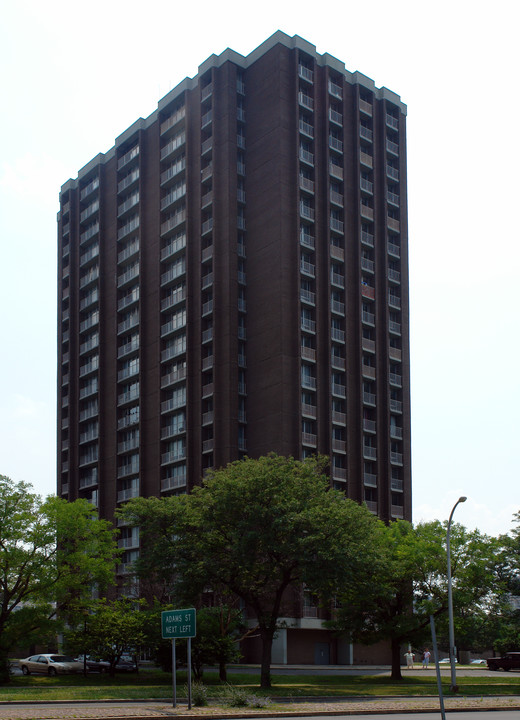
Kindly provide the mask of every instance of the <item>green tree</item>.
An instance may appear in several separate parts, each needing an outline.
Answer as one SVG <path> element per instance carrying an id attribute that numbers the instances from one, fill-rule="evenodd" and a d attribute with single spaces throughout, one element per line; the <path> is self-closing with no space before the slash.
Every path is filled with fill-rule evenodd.
<path id="1" fill-rule="evenodd" d="M 146 614 L 140 611 L 138 603 L 124 597 L 110 602 L 105 599 L 98 601 L 93 612 L 86 619 L 86 626 L 82 624 L 72 630 L 68 630 L 65 635 L 67 647 L 74 653 L 82 652 L 107 661 L 110 665 L 109 672 L 112 677 L 115 673 L 115 668 L 123 653 L 131 649 L 135 653 L 146 641 L 146 635 L 145 628 L 147 620 Z"/>
<path id="2" fill-rule="evenodd" d="M 368 574 L 377 554 L 377 537 L 382 525 L 367 509 L 345 498 L 344 494 L 331 489 L 324 472 L 326 459 L 308 459 L 302 462 L 272 454 L 265 457 L 234 462 L 208 476 L 203 485 L 184 498 L 178 514 L 175 545 L 176 591 L 183 597 L 194 596 L 208 587 L 219 586 L 241 598 L 256 619 L 262 644 L 261 671 L 261 687 L 269 687 L 272 643 L 285 593 L 291 586 L 303 584 L 326 601 L 333 597 L 339 580 L 354 583 Z"/>
<path id="3" fill-rule="evenodd" d="M 57 616 L 70 614 L 79 605 L 87 603 L 94 583 L 102 588 L 112 581 L 117 552 L 114 531 L 109 523 L 98 519 L 94 508 L 85 499 L 70 503 L 55 497 L 49 497 L 45 500 L 33 493 L 30 485 L 22 482 L 16 483 L 4 476 L 0 476 L 0 683 L 9 681 L 8 652 L 19 643 L 30 641 L 38 631 L 40 639 L 46 637 L 52 628 L 52 622 Z"/>
<path id="4" fill-rule="evenodd" d="M 409 643 L 417 645 L 424 642 L 429 633 L 430 615 L 441 618 L 447 613 L 446 548 L 446 525 L 439 522 L 423 523 L 413 526 L 405 521 L 397 521 L 386 527 L 380 555 L 375 562 L 373 577 L 364 585 L 358 583 L 345 585 L 339 593 L 340 607 L 333 625 L 337 630 L 350 632 L 355 641 L 371 644 L 387 638 L 391 643 L 392 663 L 392 679 L 401 680 L 401 645 Z M 482 535 L 477 531 L 470 532 L 459 525 L 453 525 L 451 531 L 451 550 L 454 612 L 457 619 L 465 612 L 482 612 L 492 594 L 500 590 L 495 570 L 495 554 L 499 547 L 498 540 Z"/>

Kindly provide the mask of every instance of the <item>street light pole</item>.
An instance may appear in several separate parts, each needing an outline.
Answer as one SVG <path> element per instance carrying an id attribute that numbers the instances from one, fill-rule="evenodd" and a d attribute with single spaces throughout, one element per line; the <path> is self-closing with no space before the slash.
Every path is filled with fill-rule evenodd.
<path id="1" fill-rule="evenodd" d="M 455 510 L 459 503 L 463 503 L 468 499 L 462 495 L 455 504 L 452 509 L 449 517 L 447 529 L 447 568 L 448 590 L 449 631 L 449 654 L 451 669 L 451 684 L 450 688 L 452 692 L 458 692 L 458 687 L 456 684 L 456 671 L 455 667 L 456 657 L 456 652 L 454 636 L 453 606 L 452 593 L 451 563 L 450 548 L 450 532 L 453 515 Z"/>

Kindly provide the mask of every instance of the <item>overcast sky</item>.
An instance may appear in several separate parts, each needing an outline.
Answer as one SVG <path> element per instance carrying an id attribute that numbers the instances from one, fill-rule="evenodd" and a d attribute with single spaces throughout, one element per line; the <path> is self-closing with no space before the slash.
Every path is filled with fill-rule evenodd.
<path id="1" fill-rule="evenodd" d="M 55 493 L 56 297 L 56 217 L 60 186 L 98 153 L 110 150 L 116 137 L 138 118 L 150 115 L 161 98 L 209 57 L 229 47 L 245 56 L 278 29 L 298 35 L 344 62 L 349 71 L 357 70 L 399 94 L 408 107 L 408 180 L 411 298 L 412 431 L 414 520 L 446 519 L 460 494 L 469 500 L 457 508 L 455 520 L 494 535 L 512 530 L 512 515 L 520 509 L 519 388 L 520 231 L 518 226 L 520 149 L 518 73 L 519 69 L 518 15 L 513 2 L 445 1 L 426 3 L 406 0 L 321 3 L 306 0 L 256 3 L 200 0 L 195 4 L 164 0 L 91 0 L 88 4 L 59 0 L 5 0 L 0 31 L 1 82 L 0 223 L 0 304 L 2 339 L 0 378 L 0 474 L 31 482 L 41 494 Z"/>

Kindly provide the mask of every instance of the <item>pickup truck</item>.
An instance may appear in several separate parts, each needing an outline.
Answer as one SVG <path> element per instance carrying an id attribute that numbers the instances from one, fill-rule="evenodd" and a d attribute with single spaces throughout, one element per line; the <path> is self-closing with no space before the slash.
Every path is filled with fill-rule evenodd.
<path id="1" fill-rule="evenodd" d="M 509 652 L 501 657 L 488 658 L 487 663 L 488 669 L 496 671 L 501 669 L 507 671 L 514 669 L 520 670 L 520 652 Z"/>

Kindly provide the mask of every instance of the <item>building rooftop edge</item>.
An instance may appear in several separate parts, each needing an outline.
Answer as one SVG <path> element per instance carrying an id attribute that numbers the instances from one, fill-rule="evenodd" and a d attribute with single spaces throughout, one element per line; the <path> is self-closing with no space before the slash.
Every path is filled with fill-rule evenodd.
<path id="1" fill-rule="evenodd" d="M 194 89 L 198 83 L 198 78 L 213 67 L 219 67 L 228 61 L 245 68 L 253 64 L 261 57 L 278 44 L 282 45 L 290 49 L 298 49 L 314 57 L 319 66 L 327 66 L 342 74 L 348 83 L 361 85 L 374 92 L 377 99 L 385 99 L 398 106 L 403 114 L 407 115 L 407 106 L 401 100 L 399 95 L 385 87 L 377 88 L 373 80 L 358 71 L 351 72 L 347 70 L 344 63 L 328 53 L 319 54 L 313 44 L 298 35 L 290 36 L 281 30 L 277 30 L 249 54 L 244 56 L 228 47 L 218 55 L 212 54 L 199 66 L 197 74 L 192 78 L 187 77 L 179 83 L 175 87 L 159 100 L 157 108 L 145 119 L 139 118 L 122 133 L 116 137 L 114 146 L 105 153 L 100 153 L 79 170 L 77 178 L 67 180 L 61 187 L 62 193 L 77 186 L 78 181 L 90 172 L 97 166 L 110 160 L 114 156 L 116 148 L 128 140 L 139 130 L 145 130 L 158 119 L 159 113 L 185 91 Z"/>

